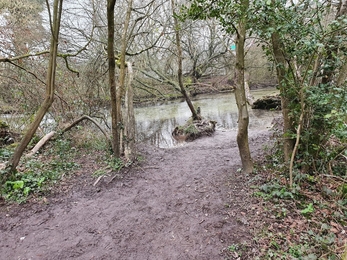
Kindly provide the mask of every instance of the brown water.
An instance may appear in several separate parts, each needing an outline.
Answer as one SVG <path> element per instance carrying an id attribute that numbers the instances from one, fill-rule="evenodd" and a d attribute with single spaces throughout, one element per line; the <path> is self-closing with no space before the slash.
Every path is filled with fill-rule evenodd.
<path id="1" fill-rule="evenodd" d="M 157 104 L 152 106 L 136 108 L 135 114 L 137 125 L 137 140 L 144 142 L 163 148 L 172 147 L 178 145 L 177 141 L 172 138 L 171 133 L 174 128 L 179 125 L 183 125 L 189 118 L 191 114 L 186 102 L 182 101 L 172 101 L 165 103 Z M 195 107 L 201 107 L 202 117 L 217 121 L 217 129 L 237 129 L 237 122 L 238 116 L 237 111 L 237 107 L 234 93 L 228 93 L 226 94 L 200 95 L 193 99 L 193 103 Z M 250 122 L 249 126 L 249 130 L 258 129 L 265 129 L 270 127 L 272 120 L 280 115 L 280 111 L 275 111 L 257 110 L 249 109 Z M 251 91 L 255 99 L 268 95 L 278 93 L 277 89 L 271 88 Z"/>

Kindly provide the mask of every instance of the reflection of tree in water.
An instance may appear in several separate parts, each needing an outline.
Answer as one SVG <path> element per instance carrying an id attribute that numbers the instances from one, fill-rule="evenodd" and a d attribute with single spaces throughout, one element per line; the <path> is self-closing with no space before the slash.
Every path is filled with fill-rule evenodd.
<path id="1" fill-rule="evenodd" d="M 138 122 L 137 127 L 137 141 L 143 141 L 155 146 L 164 148 L 169 147 L 175 146 L 177 143 L 177 141 L 173 139 L 171 134 L 174 128 L 179 124 L 176 118 L 169 119 L 151 120 L 146 121 Z"/>
<path id="2" fill-rule="evenodd" d="M 235 112 L 227 113 L 220 111 L 218 111 L 218 114 L 209 116 L 210 119 L 217 121 L 217 126 L 218 128 L 229 129 L 235 129 L 237 126 L 238 115 Z"/>

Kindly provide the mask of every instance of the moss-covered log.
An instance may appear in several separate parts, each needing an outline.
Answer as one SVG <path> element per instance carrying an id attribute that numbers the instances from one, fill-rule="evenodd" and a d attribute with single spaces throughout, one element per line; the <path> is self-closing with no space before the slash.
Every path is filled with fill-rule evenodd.
<path id="1" fill-rule="evenodd" d="M 192 141 L 202 136 L 211 136 L 215 130 L 216 122 L 217 121 L 205 120 L 189 120 L 186 124 L 182 126 L 178 126 L 173 130 L 172 135 L 174 139 L 184 141 Z"/>
<path id="2" fill-rule="evenodd" d="M 277 96 L 266 96 L 262 98 L 255 101 L 252 106 L 253 109 L 260 109 L 271 110 L 269 109 L 281 110 L 281 99 L 279 95 L 275 95 Z"/>

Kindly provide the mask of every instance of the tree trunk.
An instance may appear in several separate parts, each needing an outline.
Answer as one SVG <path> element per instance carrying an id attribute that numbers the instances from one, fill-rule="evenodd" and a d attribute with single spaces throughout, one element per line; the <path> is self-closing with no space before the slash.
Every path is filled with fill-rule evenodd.
<path id="1" fill-rule="evenodd" d="M 125 137 L 124 144 L 124 149 L 125 157 L 130 161 L 134 161 L 136 158 L 135 135 L 135 119 L 134 112 L 133 99 L 134 93 L 132 84 L 133 76 L 132 64 L 129 62 L 127 62 L 127 66 L 128 76 L 126 91 L 125 100 L 125 108 L 124 127 L 125 125 L 124 133 Z"/>
<path id="2" fill-rule="evenodd" d="M 120 105 L 117 101 L 117 95 L 115 73 L 116 66 L 115 62 L 114 43 L 114 29 L 115 27 L 114 22 L 114 18 L 115 0 L 107 0 L 107 13 L 108 33 L 107 52 L 108 56 L 109 78 L 109 82 L 111 101 L 111 116 L 112 122 L 111 126 L 112 130 L 112 147 L 115 157 L 120 157 L 120 134 L 119 115 Z"/>
<path id="3" fill-rule="evenodd" d="M 121 39 L 121 48 L 119 60 L 120 68 L 119 82 L 119 86 L 117 90 L 117 119 L 118 131 L 120 143 L 120 149 L 119 153 L 121 154 L 125 153 L 125 149 L 127 149 L 127 153 L 129 153 L 129 148 L 127 144 L 128 140 L 128 137 L 124 138 L 125 135 L 127 135 L 126 131 L 126 127 L 127 119 L 128 115 L 125 115 L 125 119 L 123 119 L 122 108 L 122 99 L 124 98 L 126 89 L 126 76 L 127 72 L 126 61 L 126 53 L 128 41 L 128 30 L 131 17 L 133 2 L 132 0 L 128 1 L 128 6 L 126 16 L 124 23 L 124 27 Z"/>
<path id="4" fill-rule="evenodd" d="M 290 101 L 288 98 L 287 89 L 289 87 L 286 78 L 286 74 L 287 72 L 286 67 L 286 63 L 285 58 L 282 51 L 280 39 L 278 33 L 272 33 L 272 45 L 276 67 L 278 81 L 280 90 L 281 98 L 281 103 L 283 119 L 284 123 L 283 128 L 283 144 L 284 160 L 286 163 L 290 161 L 291 155 L 293 151 L 295 140 L 291 136 L 295 131 L 292 118 L 290 116 L 290 111 L 289 107 Z"/>
<path id="5" fill-rule="evenodd" d="M 17 147 L 15 151 L 8 164 L 8 168 L 11 172 L 15 171 L 24 152 L 24 151 L 34 135 L 42 120 L 45 115 L 51 106 L 54 100 L 55 84 L 56 63 L 58 48 L 58 42 L 62 9 L 63 0 L 54 0 L 53 7 L 53 22 L 51 25 L 51 31 L 50 56 L 49 65 L 47 73 L 47 79 L 46 88 L 45 99 L 37 113 L 33 121 L 29 127 L 20 143 Z"/>
<path id="6" fill-rule="evenodd" d="M 174 22 L 176 41 L 177 52 L 178 64 L 178 72 L 177 70 L 178 79 L 180 90 L 185 99 L 188 106 L 192 113 L 192 116 L 193 120 L 200 120 L 201 118 L 194 107 L 188 94 L 184 87 L 183 81 L 182 66 L 182 51 L 180 35 L 180 27 L 175 12 L 175 4 L 174 0 L 171 0 L 172 9 Z"/>
<path id="7" fill-rule="evenodd" d="M 244 72 L 244 84 L 245 92 L 247 103 L 251 106 L 253 106 L 254 100 L 254 99 L 250 91 L 249 82 L 249 80 L 250 76 L 248 72 Z"/>
<path id="8" fill-rule="evenodd" d="M 245 91 L 245 81 L 244 74 L 245 72 L 244 49 L 246 30 L 246 18 L 241 18 L 238 27 L 236 42 L 236 53 L 235 76 L 235 80 L 236 84 L 235 95 L 238 108 L 238 126 L 237 141 L 243 169 L 243 173 L 253 173 L 253 163 L 250 152 L 248 140 L 248 131 L 249 117 L 247 107 L 247 101 Z M 243 0 L 242 5 L 246 11 L 248 10 L 249 0 Z"/>

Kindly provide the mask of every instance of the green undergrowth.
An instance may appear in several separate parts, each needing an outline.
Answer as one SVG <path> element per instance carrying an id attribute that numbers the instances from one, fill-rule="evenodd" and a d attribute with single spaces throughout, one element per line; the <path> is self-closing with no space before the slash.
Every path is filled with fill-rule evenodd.
<path id="1" fill-rule="evenodd" d="M 43 197 L 53 189 L 55 189 L 55 185 L 73 176 L 74 172 L 80 168 L 79 161 L 83 162 L 83 158 L 89 154 L 102 154 L 106 154 L 109 149 L 108 143 L 103 136 L 98 136 L 89 131 L 84 131 L 83 127 L 79 127 L 49 142 L 36 154 L 29 158 L 22 157 L 21 163 L 17 168 L 17 172 L 13 173 L 0 188 L 1 195 L 5 200 L 20 203 L 26 202 L 29 198 Z M 0 163 L 8 161 L 13 152 L 14 147 L 8 146 L 0 149 Z M 33 147 L 40 139 L 34 137 L 29 147 Z M 6 174 L 4 169 L 0 174 Z"/>
<path id="2" fill-rule="evenodd" d="M 95 171 L 92 175 L 93 177 L 97 177 L 106 175 L 111 172 L 118 172 L 124 168 L 124 167 L 128 167 L 133 163 L 131 162 L 127 162 L 121 158 L 117 158 L 111 155 L 105 157 L 105 163 L 107 164 L 106 167 L 101 168 Z"/>
<path id="3" fill-rule="evenodd" d="M 89 165 L 101 167 L 91 175 L 96 178 L 100 176 L 105 175 L 111 172 L 118 172 L 125 167 L 129 167 L 133 162 L 129 162 L 113 156 L 108 142 L 103 135 L 100 135 L 87 128 L 80 126 L 57 138 L 48 142 L 38 153 L 29 158 L 23 156 L 16 172 L 10 175 L 3 170 L 0 173 L 4 177 L 6 173 L 7 178 L 0 187 L 0 194 L 6 201 L 11 202 L 23 203 L 33 198 L 43 198 L 52 191 L 59 191 L 59 184 L 65 185 L 68 180 L 75 177 L 75 173 L 80 170 L 82 165 L 89 170 Z M 0 148 L 0 163 L 7 162 L 11 156 L 15 147 L 9 146 Z M 34 146 L 39 140 L 39 138 L 33 138 L 29 148 Z"/>
<path id="4" fill-rule="evenodd" d="M 260 255 L 255 259 L 300 259 L 304 260 L 327 259 L 332 260 L 341 259 L 346 249 L 347 239 L 347 180 L 346 176 L 331 175 L 325 174 L 316 174 L 303 173 L 297 170 L 295 173 L 295 183 L 291 189 L 288 186 L 288 177 L 285 173 L 285 169 L 279 169 L 279 165 L 273 166 L 274 159 L 270 158 L 266 167 L 262 161 L 262 166 L 258 166 L 257 182 L 261 181 L 253 186 L 254 190 L 253 195 L 259 202 L 259 208 L 257 208 L 257 217 L 259 222 L 264 223 L 261 230 L 257 230 L 256 237 L 256 241 L 260 248 Z"/>
<path id="5" fill-rule="evenodd" d="M 35 197 L 43 195 L 50 190 L 52 186 L 63 178 L 69 176 L 73 171 L 79 167 L 79 165 L 73 161 L 77 154 L 77 149 L 71 146 L 71 141 L 69 140 L 59 138 L 48 145 L 42 154 L 37 154 L 32 157 L 23 159 L 16 172 L 9 176 L 6 182 L 1 186 L 1 196 L 8 201 L 13 201 L 19 203 L 26 202 L 29 197 Z M 1 160 L 7 160 L 11 154 L 13 152 L 7 148 L 2 148 L 0 151 Z"/>

